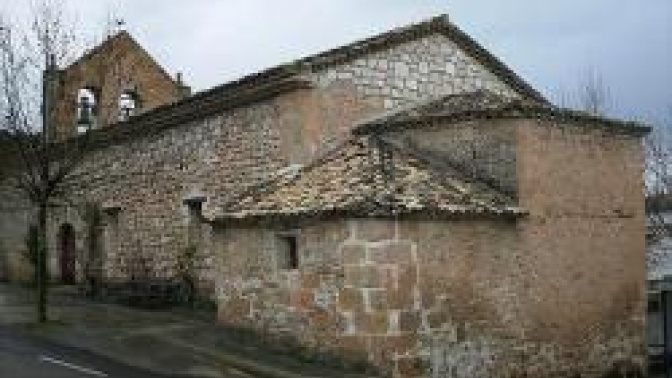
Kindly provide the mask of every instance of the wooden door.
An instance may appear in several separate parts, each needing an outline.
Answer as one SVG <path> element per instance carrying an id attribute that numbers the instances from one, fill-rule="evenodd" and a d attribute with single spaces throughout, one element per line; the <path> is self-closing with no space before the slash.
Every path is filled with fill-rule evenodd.
<path id="1" fill-rule="evenodd" d="M 61 279 L 63 283 L 70 284 L 74 284 L 76 275 L 75 268 L 76 253 L 75 252 L 75 235 L 74 228 L 69 224 L 63 224 L 61 228 L 59 237 L 60 241 L 60 259 Z"/>

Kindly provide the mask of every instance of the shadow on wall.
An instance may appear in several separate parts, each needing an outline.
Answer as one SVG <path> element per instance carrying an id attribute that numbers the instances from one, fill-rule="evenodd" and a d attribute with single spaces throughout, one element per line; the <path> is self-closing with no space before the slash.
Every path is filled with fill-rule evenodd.
<path id="1" fill-rule="evenodd" d="M 27 251 L 28 246 L 27 245 L 22 248 L 17 250 L 11 250 L 8 246 L 12 244 L 6 241 L 8 240 L 0 240 L 0 282 L 8 282 L 24 284 L 32 284 L 34 276 L 33 262 L 30 259 L 29 253 Z"/>
<path id="2" fill-rule="evenodd" d="M 322 376 L 326 369 L 340 372 L 345 376 L 356 376 L 381 377 L 385 374 L 365 358 L 357 354 L 343 355 L 306 346 L 303 342 L 291 334 L 275 333 L 260 330 L 244 325 L 225 324 L 219 323 L 217 327 L 220 345 L 237 350 L 259 350 L 262 355 L 271 357 L 278 364 L 286 363 L 295 364 L 297 360 L 301 362 L 301 372 L 313 376 Z M 202 335 L 207 337 L 212 335 Z"/>

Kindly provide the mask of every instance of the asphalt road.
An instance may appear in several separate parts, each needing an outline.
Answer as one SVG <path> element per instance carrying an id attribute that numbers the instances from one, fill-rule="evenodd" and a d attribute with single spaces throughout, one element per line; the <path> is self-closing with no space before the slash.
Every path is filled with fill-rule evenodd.
<path id="1" fill-rule="evenodd" d="M 0 378 L 131 378 L 166 378 L 168 377 L 124 365 L 100 356 L 85 351 L 59 345 L 30 335 L 18 328 L 9 326 L 0 326 Z"/>

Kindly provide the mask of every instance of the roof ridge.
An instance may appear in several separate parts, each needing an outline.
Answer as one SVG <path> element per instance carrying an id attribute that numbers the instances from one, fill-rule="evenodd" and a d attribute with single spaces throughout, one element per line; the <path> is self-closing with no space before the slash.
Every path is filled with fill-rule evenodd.
<path id="1" fill-rule="evenodd" d="M 404 116 L 404 114 L 414 110 L 421 111 L 432 102 L 427 102 L 404 109 L 359 123 L 352 131 L 355 135 L 384 133 L 414 127 L 442 127 L 451 123 L 481 119 L 504 119 L 524 117 L 549 120 L 553 119 L 568 122 L 580 122 L 584 125 L 588 124 L 615 132 L 638 134 L 645 134 L 651 131 L 651 127 L 639 121 L 624 120 L 575 109 L 559 107 L 549 103 L 526 98 L 509 98 L 490 91 L 486 90 L 441 96 L 437 99 L 436 104 L 452 98 L 465 97 L 479 93 L 484 93 L 498 97 L 503 100 L 500 104 L 492 103 L 474 103 L 467 107 L 460 108 L 461 103 L 445 104 L 451 105 L 455 108 L 421 114 Z M 438 124 L 437 120 L 446 121 Z"/>
<path id="2" fill-rule="evenodd" d="M 105 36 L 102 41 L 84 50 L 81 56 L 76 59 L 71 63 L 67 65 L 64 69 L 68 69 L 82 63 L 90 58 L 94 55 L 101 51 L 107 46 L 111 44 L 115 41 L 123 37 L 133 39 L 131 35 L 125 30 L 121 30 L 110 35 Z"/>
<path id="3" fill-rule="evenodd" d="M 318 68 L 323 68 L 336 62 L 341 63 L 338 59 L 334 60 L 333 57 L 340 58 L 350 58 L 362 51 L 367 51 L 366 47 L 377 44 L 386 44 L 391 36 L 400 36 L 409 33 L 411 34 L 416 33 L 419 37 L 437 30 L 447 22 L 449 18 L 447 14 L 441 14 L 436 16 L 418 21 L 398 26 L 345 44 L 294 60 L 290 63 L 306 63 Z"/>
<path id="4" fill-rule="evenodd" d="M 515 99 L 510 99 L 487 88 L 479 88 L 473 91 L 447 94 L 423 100 L 384 112 L 383 114 L 379 114 L 356 123 L 352 128 L 352 132 L 356 134 L 361 133 L 365 133 L 369 128 L 391 122 L 395 123 L 400 121 L 393 119 L 408 112 L 418 112 L 431 107 L 434 105 L 445 103 L 447 99 L 460 98 L 466 98 L 478 96 L 478 95 L 496 97 L 509 104 L 520 100 Z M 420 117 L 423 115 L 417 114 L 416 116 Z"/>
<path id="5" fill-rule="evenodd" d="M 398 27 L 349 43 L 317 53 L 298 58 L 254 72 L 246 74 L 238 78 L 195 93 L 190 97 L 204 95 L 238 86 L 251 85 L 256 81 L 267 79 L 285 78 L 315 69 L 316 62 L 310 62 L 323 59 L 327 56 L 339 55 L 338 58 L 354 58 L 353 54 L 348 55 L 343 53 L 339 54 L 340 51 L 351 48 L 358 50 L 360 54 L 363 50 L 361 44 L 369 43 L 386 36 L 404 31 L 409 31 L 417 28 L 421 29 L 428 25 L 435 24 L 440 20 L 447 19 L 447 15 L 443 14 L 423 21 Z M 318 64 L 325 64 L 325 61 Z"/>
<path id="6" fill-rule="evenodd" d="M 61 70 L 66 71 L 82 64 L 96 55 L 105 51 L 106 48 L 115 46 L 114 44 L 123 39 L 130 41 L 139 52 L 144 55 L 158 68 L 160 72 L 174 84 L 178 84 L 177 80 L 168 73 L 164 66 L 160 64 L 153 55 L 149 53 L 146 48 L 135 39 L 132 34 L 125 30 L 121 30 L 107 36 L 99 43 L 88 49 L 78 58 Z"/>

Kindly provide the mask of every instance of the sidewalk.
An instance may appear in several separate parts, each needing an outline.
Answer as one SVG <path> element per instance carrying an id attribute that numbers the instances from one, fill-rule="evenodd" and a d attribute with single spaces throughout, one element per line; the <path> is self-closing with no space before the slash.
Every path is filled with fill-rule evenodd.
<path id="1" fill-rule="evenodd" d="M 45 326 L 28 325 L 34 318 L 33 292 L 28 289 L 14 286 L 0 285 L 0 323 L 23 325 L 32 333 L 61 344 L 87 350 L 124 363 L 164 374 L 185 376 L 221 378 L 242 377 L 280 378 L 337 377 L 365 377 L 365 374 L 346 373 L 340 368 L 328 366 L 329 361 L 316 361 L 314 356 L 309 356 L 298 350 L 279 350 L 263 343 L 250 335 L 217 325 L 214 320 L 214 313 L 194 312 L 182 310 L 151 311 L 89 301 L 74 294 L 71 288 L 53 288 L 50 297 L 49 312 L 53 322 Z"/>

